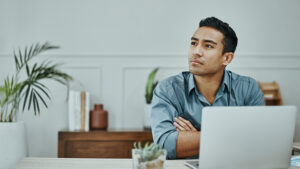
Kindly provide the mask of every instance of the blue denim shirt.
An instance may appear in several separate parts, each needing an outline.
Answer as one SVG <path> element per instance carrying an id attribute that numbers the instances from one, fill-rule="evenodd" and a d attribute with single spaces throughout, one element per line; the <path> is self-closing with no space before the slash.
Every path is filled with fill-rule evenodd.
<path id="1" fill-rule="evenodd" d="M 199 131 L 201 130 L 201 120 L 203 107 L 210 106 L 241 106 L 264 105 L 263 95 L 257 82 L 252 78 L 236 74 L 230 71 L 224 70 L 224 76 L 215 98 L 213 105 L 211 105 L 199 91 L 196 86 L 194 80 L 194 76 L 189 72 L 183 72 L 177 75 L 165 79 L 158 84 L 153 93 L 151 116 L 151 121 L 152 133 L 155 143 L 162 145 L 167 151 L 167 155 L 168 159 L 176 159 L 176 145 L 178 133 L 175 126 L 173 125 L 174 117 L 180 116 L 192 123 L 195 128 Z M 193 156 L 192 158 L 197 158 L 197 156 Z"/>

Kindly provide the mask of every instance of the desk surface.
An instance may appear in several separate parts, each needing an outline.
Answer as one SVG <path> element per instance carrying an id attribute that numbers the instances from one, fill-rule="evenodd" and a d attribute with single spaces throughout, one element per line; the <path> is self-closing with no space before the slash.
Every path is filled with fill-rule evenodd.
<path id="1" fill-rule="evenodd" d="M 56 169 L 112 169 L 132 169 L 132 160 L 130 159 L 99 159 L 77 158 L 35 158 L 29 157 L 31 158 L 24 158 L 20 163 L 16 165 L 13 169 Z M 166 168 L 169 169 L 185 169 L 189 168 L 184 165 L 185 160 L 167 160 L 166 164 Z M 292 167 L 289 169 L 300 169 L 297 167 Z"/>
<path id="2" fill-rule="evenodd" d="M 114 159 L 108 158 L 110 159 L 100 158 L 96 159 L 90 158 L 34 158 L 30 157 L 28 158 L 24 158 L 20 163 L 16 165 L 13 169 L 56 169 L 113 169 L 132 169 L 132 159 Z M 184 160 L 167 160 L 166 164 L 166 168 L 169 169 L 187 169 L 189 168 L 184 165 Z"/>

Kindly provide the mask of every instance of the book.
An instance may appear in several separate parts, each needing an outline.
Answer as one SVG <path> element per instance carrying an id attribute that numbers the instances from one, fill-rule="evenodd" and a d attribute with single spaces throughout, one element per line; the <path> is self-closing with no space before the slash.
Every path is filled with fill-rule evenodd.
<path id="1" fill-rule="evenodd" d="M 81 119 L 81 131 L 84 131 L 85 129 L 85 103 L 86 99 L 85 96 L 85 92 L 83 91 L 81 91 L 80 96 L 80 108 L 81 108 L 80 112 L 81 116 L 80 115 Z"/>
<path id="2" fill-rule="evenodd" d="M 293 156 L 291 159 L 291 166 L 300 166 L 300 155 L 296 155 L 298 156 Z"/>
<path id="3" fill-rule="evenodd" d="M 81 92 L 79 91 L 70 90 L 69 95 L 68 108 L 68 112 L 69 130 L 71 131 L 75 131 L 79 130 L 84 131 L 89 131 L 89 121 L 90 101 L 90 96 L 88 92 L 82 91 Z"/>

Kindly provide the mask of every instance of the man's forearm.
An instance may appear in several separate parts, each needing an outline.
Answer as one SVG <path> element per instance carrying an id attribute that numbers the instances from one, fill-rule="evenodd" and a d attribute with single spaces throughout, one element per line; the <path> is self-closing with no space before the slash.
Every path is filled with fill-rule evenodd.
<path id="1" fill-rule="evenodd" d="M 177 140 L 176 149 L 177 158 L 191 157 L 192 156 L 197 155 L 199 154 L 200 138 L 200 132 L 198 131 L 179 131 Z"/>

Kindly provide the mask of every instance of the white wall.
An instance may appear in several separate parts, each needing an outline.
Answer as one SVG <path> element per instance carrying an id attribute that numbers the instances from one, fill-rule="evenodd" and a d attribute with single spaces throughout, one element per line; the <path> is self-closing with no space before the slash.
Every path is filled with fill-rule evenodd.
<path id="1" fill-rule="evenodd" d="M 271 81 L 276 80 L 279 84 L 283 98 L 284 104 L 295 104 L 300 110 L 300 88 L 300 81 L 299 77 L 300 69 L 300 50 L 299 46 L 300 14 L 299 8 L 300 1 L 294 0 L 286 1 L 282 0 L 248 1 L 214 1 L 134 0 L 89 0 L 85 1 L 77 0 L 0 0 L 0 80 L 13 69 L 13 61 L 11 56 L 13 49 L 36 42 L 49 41 L 62 47 L 58 50 L 49 52 L 44 56 L 56 61 L 66 63 L 63 69 L 73 75 L 92 95 L 92 103 L 103 103 L 105 108 L 109 111 L 109 128 L 124 128 L 129 129 L 142 127 L 142 115 L 144 100 L 144 88 L 148 73 L 155 67 L 161 66 L 158 77 L 160 79 L 187 69 L 187 51 L 189 44 L 189 40 L 201 19 L 208 16 L 215 16 L 230 23 L 237 33 L 239 40 L 235 60 L 229 68 L 238 73 L 251 76 L 261 81 Z M 39 117 L 33 117 L 33 112 L 26 112 L 19 117 L 26 122 L 28 134 L 30 156 L 56 157 L 57 153 L 57 131 L 67 128 L 67 108 L 65 100 L 65 87 L 52 82 L 47 82 L 51 86 L 53 98 L 48 110 L 44 109 Z M 300 141 L 300 119 L 298 115 L 295 141 Z"/>

